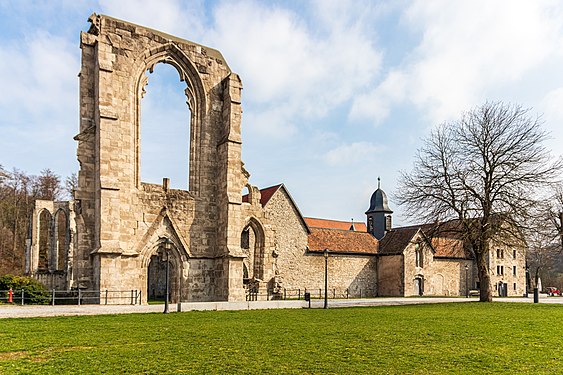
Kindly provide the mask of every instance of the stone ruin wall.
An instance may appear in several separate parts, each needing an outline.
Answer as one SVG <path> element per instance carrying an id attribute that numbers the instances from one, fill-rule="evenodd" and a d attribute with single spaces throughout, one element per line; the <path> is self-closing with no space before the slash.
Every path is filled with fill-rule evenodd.
<path id="1" fill-rule="evenodd" d="M 77 216 L 79 257 L 91 259 L 90 265 L 80 268 L 78 277 L 85 288 L 104 289 L 146 289 L 147 261 L 157 252 L 161 235 L 174 241 L 174 266 L 192 300 L 239 300 L 244 298 L 241 282 L 240 219 L 241 192 L 243 187 L 240 129 L 241 114 L 240 97 L 242 86 L 237 75 L 232 73 L 219 52 L 172 36 L 105 16 L 93 15 L 90 19 L 92 25 L 89 31 L 81 33 L 82 63 L 80 73 L 80 133 L 76 136 L 80 168 L 75 198 L 80 208 Z M 144 73 L 160 62 L 173 65 L 186 83 L 186 94 L 191 114 L 189 192 L 177 191 L 142 183 L 140 179 L 139 145 L 140 103 L 147 80 Z"/>

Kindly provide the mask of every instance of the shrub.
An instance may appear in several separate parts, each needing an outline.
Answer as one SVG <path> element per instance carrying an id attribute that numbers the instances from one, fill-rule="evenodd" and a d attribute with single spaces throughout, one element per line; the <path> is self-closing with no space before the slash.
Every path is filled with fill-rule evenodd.
<path id="1" fill-rule="evenodd" d="M 49 291 L 42 283 L 30 277 L 10 275 L 5 275 L 0 277 L 0 290 L 5 291 L 9 290 L 11 287 L 14 292 L 14 297 L 18 298 L 17 294 L 24 290 L 24 304 L 47 304 L 49 301 Z"/>

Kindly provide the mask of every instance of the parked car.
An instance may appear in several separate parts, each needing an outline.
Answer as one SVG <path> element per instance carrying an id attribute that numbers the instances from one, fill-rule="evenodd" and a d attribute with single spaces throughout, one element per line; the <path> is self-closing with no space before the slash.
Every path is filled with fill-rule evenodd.
<path id="1" fill-rule="evenodd" d="M 555 287 L 546 287 L 546 292 L 548 296 L 561 296 L 562 294 L 561 290 Z"/>

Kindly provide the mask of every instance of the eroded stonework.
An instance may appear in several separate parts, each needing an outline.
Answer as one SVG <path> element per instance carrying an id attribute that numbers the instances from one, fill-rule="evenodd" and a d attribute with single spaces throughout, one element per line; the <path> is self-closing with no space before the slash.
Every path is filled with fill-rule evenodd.
<path id="1" fill-rule="evenodd" d="M 144 299 L 147 295 L 147 270 L 152 256 L 156 254 L 164 238 L 173 241 L 172 270 L 173 291 L 178 290 L 180 283 L 190 288 L 182 288 L 183 299 L 196 301 L 217 300 L 239 300 L 244 298 L 242 282 L 231 274 L 241 268 L 243 257 L 240 247 L 241 212 L 241 192 L 245 183 L 241 160 L 241 82 L 218 51 L 156 31 L 106 16 L 93 14 L 90 18 L 90 30 L 81 34 L 82 63 L 80 73 L 80 132 L 75 138 L 78 142 L 77 154 L 80 165 L 75 201 L 79 208 L 76 215 L 78 237 L 77 250 L 78 258 L 90 258 L 91 265 L 78 270 L 79 287 L 98 289 L 140 289 Z M 189 191 L 168 189 L 166 185 L 144 184 L 140 179 L 140 103 L 147 80 L 146 71 L 152 71 L 157 63 L 166 63 L 175 67 L 186 86 L 185 91 L 190 110 L 190 150 Z"/>

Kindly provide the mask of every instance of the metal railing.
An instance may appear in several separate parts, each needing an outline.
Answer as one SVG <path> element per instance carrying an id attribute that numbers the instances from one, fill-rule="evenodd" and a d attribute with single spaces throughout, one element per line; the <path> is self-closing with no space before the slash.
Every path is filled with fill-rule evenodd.
<path id="1" fill-rule="evenodd" d="M 55 305 L 72 305 L 95 304 L 134 305 L 141 304 L 141 291 L 137 290 L 101 290 L 103 291 L 77 289 L 73 290 L 58 290 L 54 289 L 47 291 L 26 291 L 23 289 L 12 290 L 12 297 L 9 290 L 0 290 L 0 303 L 6 303 L 22 305 L 30 304 Z"/>
<path id="2" fill-rule="evenodd" d="M 270 288 L 265 292 L 246 292 L 246 301 L 269 300 L 300 300 L 305 298 L 305 293 L 310 293 L 310 297 L 313 299 L 324 299 L 324 289 L 320 288 L 288 289 L 284 288 L 275 294 Z M 372 298 L 377 297 L 377 290 L 374 288 L 363 288 L 353 289 L 349 288 L 343 289 L 332 288 L 327 291 L 327 299 Z"/>

